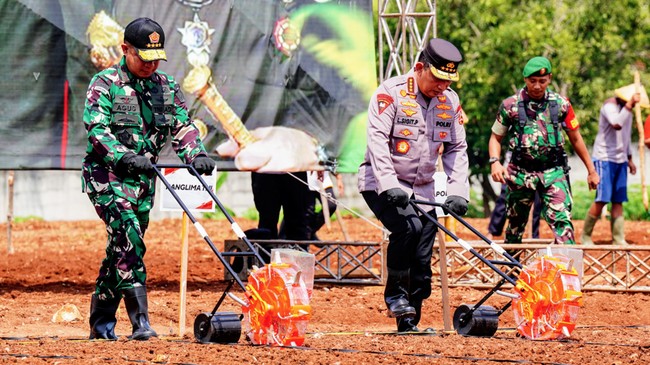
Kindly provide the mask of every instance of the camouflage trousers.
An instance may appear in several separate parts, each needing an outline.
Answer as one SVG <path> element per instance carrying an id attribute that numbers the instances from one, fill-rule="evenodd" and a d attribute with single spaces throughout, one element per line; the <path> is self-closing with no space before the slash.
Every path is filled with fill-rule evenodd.
<path id="1" fill-rule="evenodd" d="M 97 168 L 84 165 L 83 172 L 84 189 L 88 195 L 98 215 L 105 224 L 108 237 L 106 247 L 106 256 L 102 262 L 96 282 L 95 293 L 102 299 L 109 299 L 121 296 L 120 291 L 146 284 L 146 270 L 143 259 L 146 251 L 144 236 L 149 223 L 149 213 L 152 208 L 155 191 L 155 178 L 145 176 L 122 179 L 101 167 Z"/>
<path id="2" fill-rule="evenodd" d="M 527 172 L 516 167 L 509 167 L 510 178 L 507 182 L 509 189 L 507 196 L 507 216 L 509 221 L 505 234 L 505 243 L 521 243 L 532 205 L 535 198 L 535 192 L 539 191 L 542 206 L 541 215 L 549 225 L 555 237 L 555 244 L 575 244 L 574 229 L 571 218 L 572 200 L 569 183 L 562 168 L 557 168 L 541 172 Z"/>

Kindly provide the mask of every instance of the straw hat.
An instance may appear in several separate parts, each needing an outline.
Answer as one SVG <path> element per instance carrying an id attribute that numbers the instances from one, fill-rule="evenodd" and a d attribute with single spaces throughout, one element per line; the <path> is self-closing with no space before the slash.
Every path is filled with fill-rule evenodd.
<path id="1" fill-rule="evenodd" d="M 631 99 L 635 92 L 635 84 L 631 84 L 626 86 L 621 87 L 615 90 L 615 96 L 627 102 Z M 643 85 L 640 85 L 640 96 L 641 94 L 640 106 L 644 108 L 650 108 L 650 101 Z"/>

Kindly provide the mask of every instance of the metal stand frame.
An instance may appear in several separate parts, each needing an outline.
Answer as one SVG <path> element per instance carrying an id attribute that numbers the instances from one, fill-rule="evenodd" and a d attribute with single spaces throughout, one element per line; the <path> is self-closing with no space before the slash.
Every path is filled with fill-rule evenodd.
<path id="1" fill-rule="evenodd" d="M 380 82 L 395 75 L 400 75 L 407 72 L 410 67 L 414 64 L 430 37 L 437 37 L 436 21 L 437 23 L 436 0 L 380 0 L 378 4 L 378 33 L 379 71 Z"/>
<path id="2" fill-rule="evenodd" d="M 310 253 L 315 256 L 315 276 L 314 281 L 318 283 L 361 284 L 366 285 L 383 284 L 385 279 L 383 243 L 375 242 L 355 242 L 321 241 L 268 240 L 253 240 L 252 243 L 256 251 L 270 255 L 269 248 L 288 248 Z M 236 257 L 231 264 L 242 280 L 246 280 L 253 265 L 259 265 L 251 260 L 245 262 Z M 225 240 L 225 251 L 242 251 L 245 247 L 245 242 L 237 240 Z M 224 272 L 224 279 L 229 280 L 232 275 L 228 272 Z M 309 250 L 304 249 L 308 244 L 312 248 Z"/>
<path id="3" fill-rule="evenodd" d="M 186 214 L 197 230 L 218 258 L 227 272 L 231 274 L 231 279 L 211 312 L 199 314 L 196 319 L 194 325 L 194 334 L 198 342 L 207 343 L 226 343 L 237 342 L 241 334 L 241 322 L 242 316 L 231 312 L 217 313 L 219 308 L 235 283 L 244 291 L 246 290 L 244 283 L 236 274 L 226 257 L 232 257 L 253 258 L 264 264 L 264 262 L 244 233 L 225 208 L 210 187 L 193 166 L 182 164 L 156 164 L 153 168 L 160 180 L 167 188 Z M 188 169 L 198 180 L 230 223 L 232 230 L 245 244 L 248 249 L 236 252 L 220 252 L 211 239 L 202 225 L 197 220 L 162 173 L 160 168 L 169 168 Z"/>

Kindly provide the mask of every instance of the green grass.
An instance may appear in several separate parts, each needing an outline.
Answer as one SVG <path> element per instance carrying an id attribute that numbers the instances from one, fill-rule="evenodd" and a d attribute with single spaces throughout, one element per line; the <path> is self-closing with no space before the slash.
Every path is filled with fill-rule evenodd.
<path id="1" fill-rule="evenodd" d="M 18 223 L 33 221 L 41 221 L 45 220 L 41 217 L 35 216 L 30 216 L 32 215 L 28 216 L 18 216 L 13 218 L 13 222 Z"/>
<path id="2" fill-rule="evenodd" d="M 590 191 L 585 181 L 572 182 L 572 193 L 573 199 L 572 216 L 574 220 L 583 220 L 587 211 L 593 202 L 595 197 L 595 191 Z M 623 204 L 625 220 L 635 221 L 650 220 L 650 214 L 644 209 L 640 184 L 632 184 L 628 186 L 628 202 Z M 471 193 L 471 202 L 466 217 L 475 218 L 484 218 L 482 207 L 483 206 L 481 196 L 472 190 Z M 611 203 L 608 207 L 608 211 L 611 210 Z"/>
<path id="3" fill-rule="evenodd" d="M 628 202 L 623 204 L 624 214 L 625 219 L 632 221 L 650 220 L 650 214 L 644 209 L 640 184 L 632 184 L 628 186 Z M 595 191 L 589 191 L 587 183 L 583 181 L 579 181 L 577 182 L 572 182 L 573 208 L 572 213 L 573 219 L 583 220 L 587 211 L 593 202 L 595 195 Z M 611 203 L 608 207 L 608 212 L 611 208 Z"/>

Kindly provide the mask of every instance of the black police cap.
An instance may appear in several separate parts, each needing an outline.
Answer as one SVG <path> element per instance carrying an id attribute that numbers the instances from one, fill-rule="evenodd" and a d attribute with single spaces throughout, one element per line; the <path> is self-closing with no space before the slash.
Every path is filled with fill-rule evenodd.
<path id="1" fill-rule="evenodd" d="M 453 44 L 446 40 L 439 38 L 432 38 L 422 52 L 427 62 L 432 66 L 430 68 L 433 75 L 440 79 L 454 81 L 459 81 L 458 66 L 461 61 L 462 63 L 462 56 L 460 52 Z"/>

